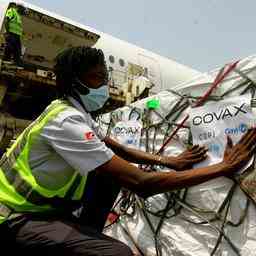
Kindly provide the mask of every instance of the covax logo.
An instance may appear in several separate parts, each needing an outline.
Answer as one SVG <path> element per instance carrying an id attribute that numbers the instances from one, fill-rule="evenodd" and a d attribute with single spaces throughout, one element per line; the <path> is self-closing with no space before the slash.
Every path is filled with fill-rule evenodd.
<path id="1" fill-rule="evenodd" d="M 231 106 L 216 112 L 211 112 L 207 113 L 202 116 L 195 116 L 192 121 L 195 126 L 203 124 L 209 124 L 215 121 L 224 120 L 228 118 L 231 118 L 237 116 L 240 112 L 241 114 L 245 114 L 248 112 L 244 109 L 245 103 L 241 104 L 243 105 L 237 106 Z"/>
<path id="2" fill-rule="evenodd" d="M 140 131 L 138 127 L 116 127 L 114 128 L 114 132 L 117 136 L 124 135 L 134 135 L 140 133 Z"/>

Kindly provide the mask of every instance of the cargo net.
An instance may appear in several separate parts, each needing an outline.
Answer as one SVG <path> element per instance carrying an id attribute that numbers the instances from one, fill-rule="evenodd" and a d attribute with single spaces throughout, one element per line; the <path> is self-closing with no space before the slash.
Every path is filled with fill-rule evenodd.
<path id="1" fill-rule="evenodd" d="M 106 224 L 105 233 L 126 243 L 133 249 L 136 255 L 169 255 L 186 255 L 190 256 L 211 255 L 256 255 L 256 214 L 253 185 L 249 190 L 247 185 L 256 182 L 254 175 L 255 161 L 253 160 L 244 172 L 246 177 L 241 176 L 231 177 L 221 177 L 190 188 L 156 195 L 145 200 L 127 190 L 123 189 L 110 214 L 108 223 Z M 253 113 L 256 103 L 254 99 L 256 87 L 256 58 L 254 56 L 226 65 L 221 69 L 202 75 L 189 83 L 183 84 L 172 90 L 165 91 L 153 96 L 98 118 L 98 121 L 108 134 L 119 139 L 116 132 L 121 130 L 120 126 L 116 131 L 117 124 L 133 120 L 138 121 L 142 124 L 140 141 L 127 142 L 140 149 L 153 154 L 164 155 L 177 155 L 193 144 L 193 140 L 189 120 L 190 109 L 198 106 L 202 106 L 210 102 L 217 102 L 225 99 L 249 94 Z M 167 167 L 157 166 L 149 166 L 139 165 L 145 172 L 150 170 L 156 172 L 167 171 Z"/>

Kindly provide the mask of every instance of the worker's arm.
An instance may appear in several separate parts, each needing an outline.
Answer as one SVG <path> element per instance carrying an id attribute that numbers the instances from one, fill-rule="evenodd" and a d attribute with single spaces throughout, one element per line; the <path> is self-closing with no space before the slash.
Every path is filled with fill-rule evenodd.
<path id="1" fill-rule="evenodd" d="M 7 17 L 5 19 L 5 29 L 7 33 L 9 30 L 9 25 L 10 19 L 11 18 Z"/>
<path id="2" fill-rule="evenodd" d="M 169 172 L 143 172 L 126 161 L 116 156 L 115 156 L 110 160 L 96 169 L 97 172 L 103 172 L 110 175 L 114 179 L 122 186 L 131 190 L 141 196 L 146 197 L 156 194 L 187 187 L 193 186 L 217 177 L 229 175 L 243 167 L 249 160 L 255 150 L 256 144 L 256 130 L 254 129 L 247 132 L 240 141 L 239 143 L 234 146 L 231 145 L 230 138 L 228 141 L 225 153 L 221 163 L 206 167 L 178 172 L 173 171 Z"/>
<path id="3" fill-rule="evenodd" d="M 158 165 L 162 165 L 175 170 L 184 170 L 192 167 L 193 164 L 200 162 L 206 158 L 206 154 L 207 150 L 203 147 L 196 145 L 185 151 L 179 155 L 174 157 L 175 156 L 163 156 L 155 155 L 131 148 L 128 147 L 117 142 L 109 137 L 106 137 L 104 141 L 109 148 L 111 148 L 114 153 L 118 156 L 130 162 L 141 164 Z"/>

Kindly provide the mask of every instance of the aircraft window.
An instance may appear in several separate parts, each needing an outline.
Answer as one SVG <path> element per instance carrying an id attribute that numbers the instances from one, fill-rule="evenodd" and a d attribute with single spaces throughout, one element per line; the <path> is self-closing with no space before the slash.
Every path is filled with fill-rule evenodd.
<path id="1" fill-rule="evenodd" d="M 115 60 L 114 56 L 110 55 L 109 57 L 109 61 L 112 63 L 116 62 L 115 61 Z"/>
<path id="2" fill-rule="evenodd" d="M 123 59 L 119 59 L 119 63 L 121 67 L 124 67 L 125 65 L 125 63 Z"/>

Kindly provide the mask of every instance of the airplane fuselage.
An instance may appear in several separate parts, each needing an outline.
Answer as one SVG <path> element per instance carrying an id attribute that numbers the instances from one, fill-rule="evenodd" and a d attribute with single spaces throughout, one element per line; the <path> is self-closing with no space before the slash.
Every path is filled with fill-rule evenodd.
<path id="1" fill-rule="evenodd" d="M 50 66 L 55 56 L 61 49 L 81 44 L 93 46 L 97 48 L 101 48 L 104 52 L 107 64 L 112 75 L 114 86 L 120 86 L 130 78 L 142 72 L 154 84 L 153 91 L 156 92 L 170 88 L 176 85 L 187 81 L 200 74 L 200 72 L 154 53 L 126 42 L 118 39 L 89 27 L 76 22 L 23 1 L 18 1 L 23 3 L 29 9 L 29 17 L 23 17 L 24 23 L 24 38 L 23 43 L 26 49 L 26 57 L 35 62 L 41 61 L 40 65 Z M 4 31 L 4 17 L 10 1 L 4 0 L 0 0 L 0 25 L 2 25 L 2 31 Z M 83 40 L 82 36 L 84 31 L 85 35 Z"/>

